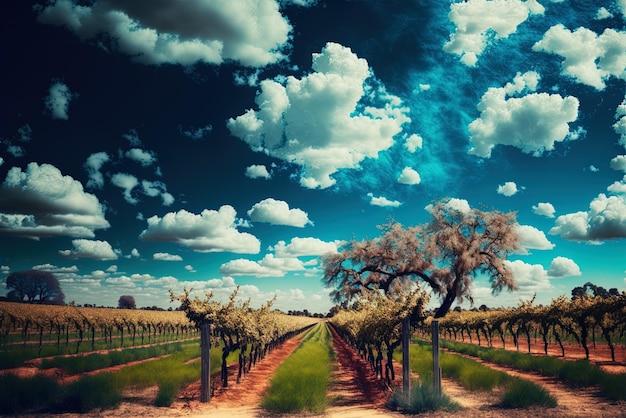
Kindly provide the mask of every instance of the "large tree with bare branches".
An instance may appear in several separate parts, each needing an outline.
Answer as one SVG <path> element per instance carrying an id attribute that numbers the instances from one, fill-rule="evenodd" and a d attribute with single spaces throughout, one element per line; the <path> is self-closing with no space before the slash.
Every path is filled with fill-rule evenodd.
<path id="1" fill-rule="evenodd" d="M 504 213 L 497 211 L 483 211 L 457 205 L 458 201 L 451 199 L 445 199 L 427 207 L 432 216 L 430 222 L 424 225 L 405 227 L 398 223 L 391 222 L 381 227 L 382 233 L 378 238 L 349 242 L 339 253 L 327 255 L 323 260 L 324 268 L 324 283 L 335 290 L 331 294 L 337 303 L 348 302 L 361 294 L 379 290 L 390 297 L 409 289 L 418 281 L 425 283 L 442 301 L 435 314 L 435 318 L 443 317 L 450 309 L 454 301 L 472 300 L 470 284 L 477 273 L 484 273 L 489 278 L 493 292 L 497 293 L 505 288 L 512 290 L 517 288 L 511 270 L 506 268 L 504 261 L 509 254 L 519 247 L 519 238 L 516 227 L 517 223 L 515 213 Z"/>

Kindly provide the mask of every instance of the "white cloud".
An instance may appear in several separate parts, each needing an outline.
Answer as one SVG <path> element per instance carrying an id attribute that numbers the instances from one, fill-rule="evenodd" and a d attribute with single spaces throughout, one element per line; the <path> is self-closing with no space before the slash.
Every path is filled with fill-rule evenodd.
<path id="1" fill-rule="evenodd" d="M 190 65 L 200 62 L 219 64 L 225 61 L 234 61 L 246 66 L 262 66 L 282 60 L 284 56 L 282 49 L 287 46 L 292 28 L 287 19 L 281 15 L 278 3 L 274 0 L 241 1 L 221 0 L 179 3 L 162 0 L 146 2 L 130 2 L 119 0 L 97 2 L 90 6 L 78 5 L 69 0 L 59 0 L 38 9 L 40 22 L 66 27 L 83 40 L 94 39 L 104 33 L 114 40 L 108 47 L 131 56 L 137 62 L 154 65 L 166 63 Z"/>
<path id="2" fill-rule="evenodd" d="M 317 238 L 309 237 L 302 238 L 298 237 L 293 237 L 289 244 L 281 240 L 272 248 L 277 258 L 285 258 L 305 256 L 320 256 L 329 253 L 337 253 L 339 242 L 326 242 Z"/>
<path id="3" fill-rule="evenodd" d="M 626 174 L 621 181 L 616 181 L 611 185 L 606 190 L 614 194 L 621 194 L 625 196 L 626 196 Z"/>
<path id="4" fill-rule="evenodd" d="M 420 184 L 421 180 L 419 173 L 413 169 L 409 167 L 405 167 L 400 175 L 397 180 L 398 183 L 403 184 L 411 185 Z"/>
<path id="5" fill-rule="evenodd" d="M 131 251 L 130 256 L 133 257 L 137 258 L 141 256 L 140 255 L 139 251 L 135 248 L 134 247 Z"/>
<path id="6" fill-rule="evenodd" d="M 620 137 L 619 143 L 626 148 L 626 96 L 621 104 L 616 109 L 615 117 L 617 120 L 613 127 L 615 131 Z"/>
<path id="7" fill-rule="evenodd" d="M 184 136 L 193 140 L 200 140 L 212 131 L 213 127 L 210 125 L 200 128 L 189 128 L 185 129 L 179 126 L 179 132 Z"/>
<path id="8" fill-rule="evenodd" d="M 549 29 L 544 35 L 543 39 L 537 42 L 533 47 L 533 51 L 541 51 L 559 55 L 564 58 L 561 64 L 561 74 L 574 78 L 578 82 L 594 87 L 598 90 L 603 90 L 605 86 L 605 81 L 612 76 L 626 81 L 626 33 L 607 28 L 599 36 L 594 32 L 584 27 L 580 27 L 572 32 L 561 24 L 557 24 Z"/>
<path id="9" fill-rule="evenodd" d="M 194 273 L 197 271 L 193 268 L 194 267 L 190 265 L 186 265 L 185 268 L 188 271 L 192 273 Z"/>
<path id="10" fill-rule="evenodd" d="M 281 258 L 275 257 L 271 254 L 267 254 L 261 261 L 257 262 L 246 259 L 238 259 L 227 262 L 220 267 L 220 273 L 224 275 L 237 276 L 274 277 L 282 277 L 288 272 L 305 270 L 305 267 L 301 261 L 295 257 L 291 258 Z"/>
<path id="11" fill-rule="evenodd" d="M 626 0 L 617 0 L 616 3 L 621 12 L 623 16 L 625 20 L 626 18 Z"/>
<path id="12" fill-rule="evenodd" d="M 199 252 L 227 252 L 257 254 L 260 250 L 260 241 L 252 234 L 239 232 L 236 228 L 236 212 L 234 208 L 228 205 L 223 205 L 218 211 L 205 209 L 199 215 L 183 210 L 169 213 L 162 217 L 154 216 L 147 219 L 148 228 L 140 234 L 140 239 L 145 241 L 168 242 L 174 242 Z"/>
<path id="13" fill-rule="evenodd" d="M 505 184 L 501 185 L 499 185 L 497 189 L 497 193 L 509 197 L 514 195 L 519 191 L 515 182 L 505 182 Z"/>
<path id="14" fill-rule="evenodd" d="M 130 174 L 124 173 L 115 173 L 111 178 L 112 184 L 122 189 L 124 198 L 127 202 L 134 205 L 138 203 L 138 199 L 132 196 L 133 189 L 139 185 L 138 179 L 134 176 Z"/>
<path id="15" fill-rule="evenodd" d="M 158 181 L 154 181 L 154 182 L 143 180 L 142 185 L 143 192 L 148 196 L 153 197 L 160 196 L 162 200 L 163 206 L 170 206 L 174 201 L 174 197 L 169 193 L 167 191 L 166 185 L 162 182 Z"/>
<path id="16" fill-rule="evenodd" d="M 115 260 L 119 257 L 117 255 L 111 246 L 107 241 L 80 239 L 74 239 L 72 242 L 74 249 L 72 250 L 63 250 L 59 251 L 59 254 L 66 257 L 74 259 L 83 258 L 89 258 L 99 260 Z"/>
<path id="17" fill-rule="evenodd" d="M 555 278 L 578 276 L 582 274 L 578 265 L 571 259 L 559 256 L 553 259 L 546 274 L 550 277 Z"/>
<path id="18" fill-rule="evenodd" d="M 421 149 L 422 147 L 423 141 L 422 137 L 416 134 L 413 134 L 406 138 L 405 142 L 405 146 L 409 152 L 414 153 L 418 148 Z"/>
<path id="19" fill-rule="evenodd" d="M 151 165 L 156 161 L 156 157 L 154 152 L 141 149 L 137 148 L 132 148 L 125 153 L 125 156 L 130 159 L 137 162 L 143 166 L 143 167 L 147 167 Z"/>
<path id="20" fill-rule="evenodd" d="M 472 211 L 468 201 L 464 199 L 450 198 L 445 204 L 446 208 L 455 210 L 460 212 L 464 214 L 467 214 Z M 432 213 L 432 209 L 433 205 L 429 203 L 424 209 L 430 213 Z"/>
<path id="21" fill-rule="evenodd" d="M 596 242 L 611 239 L 626 238 L 626 194 L 619 196 L 607 196 L 604 194 L 599 194 L 590 204 L 590 209 L 586 212 L 581 211 L 560 216 L 555 220 L 555 225 L 548 233 L 558 235 L 567 240 Z"/>
<path id="22" fill-rule="evenodd" d="M 18 235 L 37 239 L 46 236 L 94 237 L 94 230 L 108 228 L 111 224 L 104 218 L 104 210 L 96 196 L 85 192 L 81 183 L 69 176 L 65 176 L 54 166 L 47 164 L 40 165 L 34 163 L 29 163 L 25 172 L 18 167 L 12 167 L 8 172 L 5 180 L 0 187 L 0 234 Z"/>
<path id="23" fill-rule="evenodd" d="M 387 207 L 398 207 L 402 204 L 398 201 L 392 200 L 387 199 L 387 198 L 382 196 L 378 197 L 375 197 L 372 193 L 368 193 L 367 195 L 370 199 L 370 205 L 374 206 Z"/>
<path id="24" fill-rule="evenodd" d="M 613 17 L 613 14 L 608 10 L 604 7 L 600 7 L 597 12 L 595 18 L 597 20 L 607 19 Z"/>
<path id="25" fill-rule="evenodd" d="M 537 93 L 530 93 L 522 97 L 507 97 L 527 90 L 532 91 L 536 89 L 539 76 L 534 72 L 528 72 L 522 75 L 518 74 L 513 81 L 502 88 L 489 88 L 476 108 L 481 112 L 481 117 L 471 122 L 468 128 L 470 135 L 470 141 L 473 145 L 468 153 L 485 158 L 490 158 L 492 149 L 498 144 L 515 146 L 525 153 L 539 156 L 545 151 L 553 151 L 555 142 L 560 142 L 568 138 L 569 130 L 569 123 L 577 120 L 579 100 L 571 95 L 564 98 L 557 94 Z"/>
<path id="26" fill-rule="evenodd" d="M 90 155 L 87 159 L 84 166 L 88 173 L 89 179 L 86 185 L 88 187 L 102 189 L 104 185 L 104 179 L 103 175 L 100 170 L 105 163 L 110 161 L 109 155 L 105 152 L 99 152 Z"/>
<path id="27" fill-rule="evenodd" d="M 165 261 L 181 261 L 184 259 L 179 255 L 175 255 L 167 253 L 158 252 L 153 254 L 153 258 L 154 260 Z"/>
<path id="28" fill-rule="evenodd" d="M 251 165 L 246 168 L 246 170 L 245 175 L 250 178 L 254 179 L 259 178 L 270 179 L 271 177 L 270 173 L 268 171 L 266 166 L 264 165 Z"/>
<path id="29" fill-rule="evenodd" d="M 553 205 L 551 203 L 545 202 L 541 202 L 536 205 L 532 205 L 533 212 L 538 215 L 545 216 L 549 218 L 554 218 L 555 209 Z"/>
<path id="30" fill-rule="evenodd" d="M 626 172 L 626 155 L 618 155 L 612 159 L 610 163 L 610 167 L 615 170 L 621 170 Z"/>
<path id="31" fill-rule="evenodd" d="M 290 209 L 288 203 L 280 200 L 276 200 L 272 198 L 268 198 L 257 203 L 255 203 L 247 213 L 252 222 L 258 222 L 269 223 L 275 225 L 283 225 L 297 227 L 303 227 L 314 224 L 310 221 L 306 212 L 298 208 Z"/>
<path id="32" fill-rule="evenodd" d="M 69 105 L 71 101 L 75 96 L 75 95 L 71 93 L 67 85 L 61 82 L 53 82 L 49 89 L 48 95 L 45 100 L 46 107 L 53 119 L 57 119 L 68 120 L 68 115 Z"/>
<path id="33" fill-rule="evenodd" d="M 543 232 L 529 225 L 516 225 L 516 231 L 520 238 L 520 249 L 519 254 L 529 254 L 529 250 L 533 249 L 542 250 L 551 250 L 556 246 L 549 241 Z"/>
<path id="34" fill-rule="evenodd" d="M 469 0 L 458 3 L 452 3 L 450 7 L 449 19 L 456 27 L 455 33 L 451 34 L 449 41 L 445 43 L 443 48 L 446 52 L 460 56 L 460 61 L 469 66 L 475 66 L 479 56 L 489 44 L 495 40 L 506 38 L 517 30 L 517 26 L 525 21 L 529 14 L 543 14 L 543 7 L 534 0 L 523 2 L 519 0 L 499 0 L 495 1 L 481 0 Z"/>
<path id="35" fill-rule="evenodd" d="M 256 98 L 258 110 L 249 109 L 245 114 L 230 119 L 227 124 L 231 134 L 247 142 L 252 149 L 300 166 L 300 184 L 307 188 L 328 188 L 336 182 L 331 175 L 341 169 L 357 168 L 365 158 L 377 158 L 379 152 L 390 148 L 394 142 L 393 137 L 401 131 L 401 126 L 411 120 L 407 117 L 408 108 L 402 107 L 400 99 L 385 92 L 372 76 L 366 60 L 358 57 L 348 48 L 329 41 L 320 53 L 313 54 L 313 72 L 301 79 L 292 76 L 278 78 L 283 84 L 273 80 L 260 81 L 260 91 Z"/>

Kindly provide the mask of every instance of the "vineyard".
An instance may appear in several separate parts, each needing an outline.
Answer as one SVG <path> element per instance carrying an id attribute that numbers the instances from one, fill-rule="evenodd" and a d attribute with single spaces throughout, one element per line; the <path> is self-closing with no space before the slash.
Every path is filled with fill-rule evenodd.
<path id="1" fill-rule="evenodd" d="M 134 415 L 138 414 L 168 416 L 223 413 L 235 416 L 253 416 L 265 413 L 306 413 L 340 417 L 347 408 L 358 408 L 359 416 L 395 416 L 403 412 L 451 416 L 455 414 L 497 416 L 511 416 L 527 410 L 529 415 L 580 416 L 620 415 L 626 395 L 626 355 L 624 294 L 610 298 L 558 299 L 546 307 L 524 303 L 515 308 L 484 311 L 452 312 L 440 319 L 442 397 L 432 393 L 433 371 L 429 333 L 431 318 L 424 309 L 429 299 L 417 291 L 397 300 L 374 296 L 363 299 L 350 310 L 341 310 L 326 323 L 312 318 L 289 316 L 271 309 L 272 301 L 256 310 L 246 301 L 238 301 L 236 290 L 225 304 L 214 300 L 211 294 L 202 299 L 185 294 L 170 296 L 181 303 L 182 311 L 171 312 L 67 307 L 0 303 L 0 357 L 2 361 L 0 413 L 85 413 L 96 410 L 102 416 Z M 411 397 L 404 396 L 401 368 L 403 363 L 402 328 L 405 318 L 411 323 L 413 338 L 408 352 L 411 378 Z M 202 351 L 209 346 L 210 399 L 201 402 Z M 596 352 L 603 347 L 609 355 L 601 364 L 617 367 L 619 373 L 609 373 L 599 367 Z M 573 362 L 570 354 L 577 348 L 584 357 Z M 575 406 L 578 398 L 597 406 Z M 200 343 L 205 324 L 209 343 Z M 549 348 L 537 354 L 536 343 Z"/>

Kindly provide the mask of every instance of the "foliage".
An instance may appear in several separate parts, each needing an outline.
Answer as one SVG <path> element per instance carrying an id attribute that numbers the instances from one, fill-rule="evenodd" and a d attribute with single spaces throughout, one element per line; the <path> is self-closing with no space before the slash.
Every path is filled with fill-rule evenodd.
<path id="1" fill-rule="evenodd" d="M 136 309 L 136 305 L 134 297 L 131 295 L 121 295 L 119 299 L 118 304 L 118 308 L 123 309 Z"/>
<path id="2" fill-rule="evenodd" d="M 60 393 L 60 388 L 58 383 L 52 378 L 39 375 L 29 378 L 20 378 L 13 374 L 9 373 L 4 373 L 0 375 L 0 388 L 0 414 L 5 415 L 21 413 L 40 410 L 44 406 L 56 401 Z"/>
<path id="3" fill-rule="evenodd" d="M 61 289 L 59 281 L 52 273 L 39 270 L 29 270 L 10 273 L 6 280 L 6 287 L 10 290 L 7 295 L 7 300 L 18 302 L 37 303 L 44 304 L 63 305 L 65 296 Z"/>
<path id="4" fill-rule="evenodd" d="M 552 408 L 557 406 L 557 401 L 555 397 L 548 392 L 545 388 L 530 381 L 519 378 L 511 377 L 505 386 L 505 392 L 501 400 L 500 405 L 504 408 L 516 409 L 521 408 L 527 408 L 533 406 L 538 406 Z"/>
<path id="5" fill-rule="evenodd" d="M 512 290 L 516 287 L 512 273 L 505 265 L 506 256 L 518 248 L 519 240 L 514 213 L 489 212 L 455 207 L 455 201 L 448 199 L 429 206 L 432 218 L 429 224 L 405 228 L 398 223 L 390 223 L 381 227 L 383 234 L 376 239 L 349 242 L 340 253 L 326 255 L 323 260 L 324 268 L 324 285 L 335 289 L 331 294 L 338 303 L 346 303 L 363 294 L 379 291 L 391 297 L 411 289 L 415 282 L 421 281 L 427 284 L 433 292 L 442 298 L 442 302 L 436 313 L 436 317 L 443 317 L 449 310 L 454 301 L 472 300 L 470 286 L 473 275 L 479 272 L 485 273 L 491 281 L 492 290 L 496 293 L 505 288 Z"/>

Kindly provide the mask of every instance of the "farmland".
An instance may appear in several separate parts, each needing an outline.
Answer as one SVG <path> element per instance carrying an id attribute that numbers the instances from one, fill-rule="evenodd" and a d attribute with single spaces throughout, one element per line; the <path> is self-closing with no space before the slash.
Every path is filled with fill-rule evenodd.
<path id="1" fill-rule="evenodd" d="M 154 318 L 160 317 L 161 331 L 152 324 L 144 330 L 135 316 L 125 315 L 124 335 L 113 319 L 108 329 L 95 319 L 98 315 L 119 314 L 121 310 L 101 311 L 91 308 L 90 322 L 83 322 L 83 341 L 79 344 L 80 332 L 66 324 L 75 323 L 75 316 L 66 314 L 52 321 L 32 312 L 28 318 L 3 303 L 2 356 L 6 365 L 1 376 L 4 386 L 17 390 L 22 385 L 29 387 L 29 396 L 38 393 L 59 397 L 41 405 L 30 405 L 17 395 L 12 398 L 24 404 L 13 405 L 18 413 L 38 413 L 60 412 L 75 414 L 98 411 L 98 416 L 141 415 L 180 416 L 211 414 L 226 416 L 252 416 L 269 413 L 263 407 L 268 392 L 277 400 L 286 393 L 276 382 L 281 379 L 288 381 L 299 375 L 307 385 L 314 379 L 327 395 L 310 410 L 306 406 L 294 411 L 337 416 L 402 416 L 390 406 L 391 390 L 401 388 L 400 351 L 395 350 L 393 366 L 396 378 L 389 385 L 365 355 L 336 330 L 334 320 L 319 323 L 309 318 L 281 317 L 296 324 L 295 328 L 302 329 L 269 349 L 239 376 L 241 360 L 248 366 L 253 343 L 244 348 L 236 343 L 237 337 L 233 334 L 233 345 L 227 350 L 216 325 L 211 350 L 212 398 L 208 403 L 199 403 L 200 351 L 199 334 L 182 312 L 146 312 Z M 560 376 L 542 376 L 519 365 L 507 365 L 472 351 L 466 334 L 466 342 L 442 341 L 443 392 L 455 407 L 434 412 L 424 411 L 425 416 L 534 416 L 597 416 L 622 414 L 624 399 L 618 399 L 624 386 L 613 396 L 601 392 L 598 384 L 572 387 Z M 574 343 L 566 345 L 568 355 L 559 361 L 571 363 L 582 362 L 596 369 L 598 364 L 618 372 L 623 367 L 626 350 L 619 340 L 614 347 L 614 362 L 604 341 L 591 339 L 588 361 Z M 511 377 L 530 382 L 553 397 L 556 404 L 539 404 L 509 409 L 503 403 L 503 395 L 509 391 Z M 411 372 L 414 390 L 428 380 L 429 339 L 418 327 L 411 346 Z M 502 374 L 490 379 L 497 383 L 476 388 L 478 372 L 471 372 L 468 384 L 461 376 L 471 367 L 466 360 Z M 304 367 L 297 358 L 299 352 L 316 363 L 314 369 L 322 371 L 327 363 L 330 374 L 303 378 Z M 510 353 L 546 358 L 540 335 L 533 335 L 531 353 L 520 353 L 513 343 L 508 344 Z M 237 310 L 243 306 L 234 304 L 223 312 L 253 313 L 266 324 L 276 314 L 268 311 Z M 491 348 L 484 338 L 480 349 L 488 353 L 499 350 L 494 341 Z M 228 379 L 224 385 L 222 362 L 224 357 Z M 380 348 L 386 353 L 384 344 L 372 350 L 376 359 Z M 550 354 L 559 345 L 552 341 Z M 74 314 L 88 315 L 74 307 Z M 626 373 L 612 373 L 618 380 Z M 57 399 L 65 399 L 65 411 Z M 73 399 L 73 407 L 68 409 L 69 399 Z M 249 330 L 254 329 L 253 322 L 248 322 Z M 2 408 L 10 408 L 4 399 Z M 27 324 L 31 332 L 23 332 Z M 283 320 L 275 317 L 276 324 Z"/>

